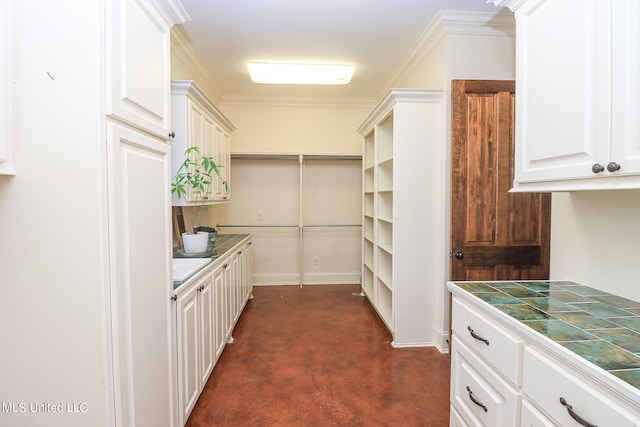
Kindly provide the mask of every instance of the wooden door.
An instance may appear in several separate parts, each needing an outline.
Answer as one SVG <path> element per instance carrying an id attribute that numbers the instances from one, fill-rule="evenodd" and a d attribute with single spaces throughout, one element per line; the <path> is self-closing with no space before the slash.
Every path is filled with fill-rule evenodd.
<path id="1" fill-rule="evenodd" d="M 485 280 L 548 279 L 549 269 L 550 194 L 536 193 L 509 193 L 513 181 L 514 145 L 514 119 L 515 83 L 511 81 L 452 81 L 451 224 L 451 280 Z"/>

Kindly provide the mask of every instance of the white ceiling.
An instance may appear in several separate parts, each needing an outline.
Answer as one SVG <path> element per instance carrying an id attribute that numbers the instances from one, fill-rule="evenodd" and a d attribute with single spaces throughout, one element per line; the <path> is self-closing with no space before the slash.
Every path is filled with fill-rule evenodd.
<path id="1" fill-rule="evenodd" d="M 396 69 L 422 34 L 438 10 L 451 10 L 497 12 L 499 7 L 486 4 L 486 0 L 180 0 L 193 20 L 183 25 L 183 30 L 193 49 L 204 65 L 223 96 L 262 97 L 280 97 L 349 98 L 370 99 L 378 97 L 387 87 Z M 355 64 L 356 70 L 350 85 L 338 86 L 260 85 L 251 82 L 245 65 L 250 61 L 315 62 Z"/>

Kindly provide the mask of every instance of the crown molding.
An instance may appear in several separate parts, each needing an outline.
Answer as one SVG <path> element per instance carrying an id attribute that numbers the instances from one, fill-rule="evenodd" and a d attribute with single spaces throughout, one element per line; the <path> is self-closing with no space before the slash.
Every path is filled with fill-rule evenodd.
<path id="1" fill-rule="evenodd" d="M 506 7 L 510 9 L 511 11 L 515 11 L 527 0 L 487 0 L 487 3 L 490 3 L 500 7 Z"/>
<path id="2" fill-rule="evenodd" d="M 191 21 L 191 18 L 188 13 L 183 6 L 178 0 L 150 0 L 169 22 L 171 25 L 182 24 L 188 21 Z"/>
<path id="3" fill-rule="evenodd" d="M 435 47 L 446 37 L 452 35 L 482 36 L 489 37 L 515 37 L 515 21 L 512 13 L 505 11 L 496 13 L 452 11 L 440 11 L 429 24 L 405 57 L 403 61 L 399 64 L 386 87 L 394 87 L 395 83 L 408 76 Z"/>
<path id="4" fill-rule="evenodd" d="M 222 98 L 222 91 L 217 83 L 210 77 L 210 73 L 198 57 L 191 47 L 190 40 L 183 30 L 181 26 L 174 26 L 171 31 L 171 53 L 172 57 L 175 57 L 197 72 L 201 86 L 206 82 L 206 87 L 211 89 L 214 93 L 210 94 L 211 98 L 218 100 Z"/>

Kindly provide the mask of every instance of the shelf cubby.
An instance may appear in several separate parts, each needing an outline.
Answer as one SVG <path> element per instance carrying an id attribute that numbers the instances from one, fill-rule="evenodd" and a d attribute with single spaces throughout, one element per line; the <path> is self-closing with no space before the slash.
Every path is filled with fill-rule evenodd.
<path id="1" fill-rule="evenodd" d="M 391 114 L 378 125 L 378 163 L 393 159 L 393 145 L 394 133 L 393 114 Z"/>
<path id="2" fill-rule="evenodd" d="M 389 222 L 393 222 L 393 192 L 390 191 L 378 192 L 378 218 Z"/>
<path id="3" fill-rule="evenodd" d="M 365 147 L 364 152 L 363 162 L 363 166 L 365 170 L 374 167 L 374 140 L 375 136 L 373 132 L 372 132 L 364 138 L 364 143 Z"/>
<path id="4" fill-rule="evenodd" d="M 364 196 L 364 215 L 368 217 L 373 217 L 374 213 L 374 194 L 372 193 L 365 193 Z"/>
<path id="5" fill-rule="evenodd" d="M 377 221 L 378 227 L 378 237 L 377 242 L 378 246 L 385 250 L 387 252 L 391 254 L 393 253 L 392 239 L 393 237 L 393 224 L 390 222 L 382 220 Z"/>
<path id="6" fill-rule="evenodd" d="M 378 165 L 378 191 L 391 191 L 393 188 L 393 160 L 390 159 L 383 162 Z"/>
<path id="7" fill-rule="evenodd" d="M 364 261 L 366 265 L 373 266 L 374 252 L 374 247 L 373 242 L 371 242 L 367 240 L 365 240 L 363 246 L 363 253 Z"/>

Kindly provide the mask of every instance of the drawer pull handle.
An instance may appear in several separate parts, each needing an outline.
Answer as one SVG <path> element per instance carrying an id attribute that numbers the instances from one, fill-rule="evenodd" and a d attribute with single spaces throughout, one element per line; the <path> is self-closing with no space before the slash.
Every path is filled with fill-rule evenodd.
<path id="1" fill-rule="evenodd" d="M 474 333 L 473 329 L 469 326 L 468 325 L 468 329 L 472 337 L 477 340 L 484 342 L 487 345 L 489 345 L 489 340 L 481 337 L 478 335 Z"/>
<path id="2" fill-rule="evenodd" d="M 469 396 L 469 397 L 473 403 L 479 406 L 486 412 L 488 412 L 488 411 L 487 407 L 476 399 L 474 397 L 472 392 L 469 387 L 468 385 L 466 388 L 468 392 Z"/>
<path id="3" fill-rule="evenodd" d="M 587 427 L 597 427 L 597 425 L 589 423 L 584 419 L 574 412 L 572 407 L 562 396 L 560 399 L 560 403 L 567 408 L 567 410 L 570 416 L 577 422 L 581 425 Z"/>

